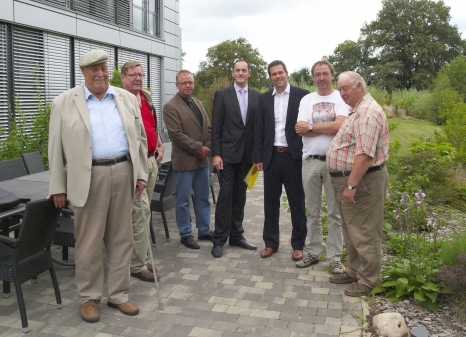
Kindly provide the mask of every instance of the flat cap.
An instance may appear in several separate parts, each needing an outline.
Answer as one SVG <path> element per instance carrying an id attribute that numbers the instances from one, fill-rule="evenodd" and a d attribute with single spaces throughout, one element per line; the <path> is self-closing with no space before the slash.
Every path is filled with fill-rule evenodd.
<path id="1" fill-rule="evenodd" d="M 107 52 L 106 52 L 102 50 L 92 50 L 84 54 L 80 60 L 79 66 L 81 67 L 85 67 L 107 61 L 109 57 L 108 56 Z"/>

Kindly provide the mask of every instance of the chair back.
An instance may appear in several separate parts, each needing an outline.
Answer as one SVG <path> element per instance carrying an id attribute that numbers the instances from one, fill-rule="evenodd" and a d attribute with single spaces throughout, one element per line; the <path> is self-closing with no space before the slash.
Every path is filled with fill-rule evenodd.
<path id="1" fill-rule="evenodd" d="M 176 188 L 176 182 L 174 173 L 172 169 L 172 167 L 170 164 L 169 168 L 165 184 L 164 195 L 164 197 L 175 194 Z"/>
<path id="2" fill-rule="evenodd" d="M 14 158 L 16 159 L 6 160 L 0 161 L 0 181 L 3 181 L 8 180 L 27 175 L 22 158 Z"/>
<path id="3" fill-rule="evenodd" d="M 170 140 L 168 132 L 162 132 L 164 133 L 160 133 L 160 138 L 161 136 L 162 143 L 166 143 L 171 141 Z"/>
<path id="4" fill-rule="evenodd" d="M 42 172 L 46 170 L 40 153 L 39 151 L 38 151 L 30 153 L 22 154 L 22 158 L 28 174 L 30 174 Z"/>
<path id="5" fill-rule="evenodd" d="M 55 230 L 57 226 L 61 209 L 54 206 L 53 198 L 48 199 L 44 199 L 28 202 L 26 206 L 22 222 L 21 223 L 16 246 L 16 260 L 20 261 L 43 250 L 51 245 L 55 235 Z"/>

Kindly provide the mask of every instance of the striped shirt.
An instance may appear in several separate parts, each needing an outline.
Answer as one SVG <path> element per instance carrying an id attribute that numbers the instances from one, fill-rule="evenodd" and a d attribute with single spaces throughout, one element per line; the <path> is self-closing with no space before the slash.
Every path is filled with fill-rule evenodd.
<path id="1" fill-rule="evenodd" d="M 388 158 L 389 140 L 388 125 L 385 114 L 379 104 L 367 93 L 355 107 L 350 110 L 350 114 L 346 119 L 333 139 L 327 152 L 327 165 L 330 171 L 351 171 L 355 156 L 361 154 L 365 154 L 372 158 L 371 162 L 369 167 L 378 166 L 384 163 Z"/>

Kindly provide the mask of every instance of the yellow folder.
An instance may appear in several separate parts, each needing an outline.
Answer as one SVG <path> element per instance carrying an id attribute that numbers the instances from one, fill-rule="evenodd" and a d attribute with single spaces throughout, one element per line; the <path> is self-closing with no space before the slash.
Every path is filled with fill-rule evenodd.
<path id="1" fill-rule="evenodd" d="M 250 190 L 252 190 L 257 178 L 259 174 L 259 172 L 257 169 L 256 164 L 253 164 L 248 174 L 245 178 L 244 181 L 249 189 Z"/>

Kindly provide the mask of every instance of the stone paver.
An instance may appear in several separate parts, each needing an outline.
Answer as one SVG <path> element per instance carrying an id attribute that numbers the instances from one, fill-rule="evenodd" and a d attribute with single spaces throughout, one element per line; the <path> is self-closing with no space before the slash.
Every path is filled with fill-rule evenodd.
<path id="1" fill-rule="evenodd" d="M 223 249 L 223 258 L 215 259 L 210 255 L 211 243 L 200 241 L 201 250 L 189 250 L 181 244 L 175 221 L 175 210 L 170 210 L 167 214 L 171 241 L 166 241 L 160 214 L 152 214 L 157 243 L 153 248 L 155 263 L 162 278 L 159 287 L 164 309 L 158 310 L 157 294 L 154 285 L 131 277 L 130 299 L 140 307 L 140 315 L 132 317 L 126 316 L 114 309 L 107 307 L 105 293 L 100 306 L 101 320 L 97 323 L 91 324 L 81 321 L 73 268 L 55 265 L 61 291 L 63 309 L 57 309 L 49 273 L 39 275 L 37 284 L 26 283 L 22 286 L 31 330 L 27 336 L 100 336 L 104 337 L 117 336 L 235 337 L 266 336 L 294 337 L 303 336 L 361 336 L 362 332 L 356 317 L 368 314 L 363 310 L 368 307 L 358 298 L 350 298 L 343 294 L 346 285 L 335 285 L 328 281 L 329 274 L 320 263 L 300 270 L 291 259 L 292 250 L 290 245 L 291 227 L 290 215 L 282 207 L 280 217 L 280 250 L 268 259 L 260 259 L 260 253 L 263 248 L 262 231 L 264 217 L 263 204 L 263 181 L 260 175 L 252 192 L 248 192 L 244 222 L 245 236 L 248 241 L 258 246 L 258 251 L 246 250 L 226 244 Z M 13 285 L 10 298 L 0 298 L 0 336 L 23 336 L 16 295 Z M 62 258 L 59 247 L 54 247 L 53 254 L 58 259 Z M 211 217 L 213 226 L 215 206 L 212 205 Z M 215 178 L 215 193 L 218 194 L 218 183 Z M 193 234 L 197 239 L 197 230 L 193 225 Z M 70 248 L 70 260 L 75 252 Z M 195 220 L 194 212 L 191 219 Z"/>

